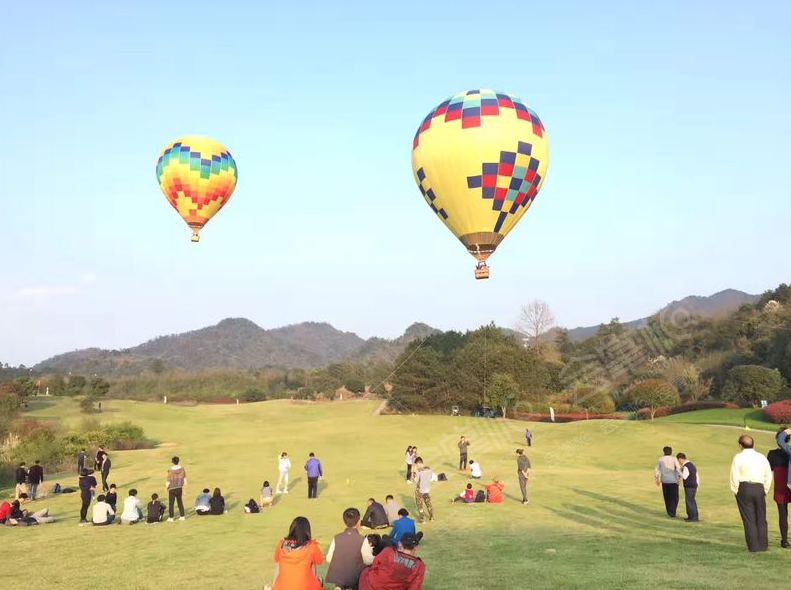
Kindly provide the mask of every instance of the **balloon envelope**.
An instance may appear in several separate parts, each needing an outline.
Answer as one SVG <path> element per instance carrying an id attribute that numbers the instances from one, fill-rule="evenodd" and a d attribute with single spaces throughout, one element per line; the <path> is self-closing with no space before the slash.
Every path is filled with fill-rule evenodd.
<path id="1" fill-rule="evenodd" d="M 413 174 L 420 190 L 431 209 L 477 260 L 485 261 L 528 210 L 544 181 L 549 162 L 549 144 L 544 126 L 534 111 L 514 95 L 482 89 L 459 93 L 441 103 L 423 120 L 414 138 L 412 156 Z"/>
<path id="2" fill-rule="evenodd" d="M 171 143 L 161 154 L 157 162 L 156 170 L 157 178 L 161 189 L 167 199 L 193 231 L 193 241 L 198 241 L 198 233 L 203 227 L 229 200 L 235 188 L 238 174 L 236 163 L 228 150 L 218 142 L 205 137 L 185 136 Z"/>

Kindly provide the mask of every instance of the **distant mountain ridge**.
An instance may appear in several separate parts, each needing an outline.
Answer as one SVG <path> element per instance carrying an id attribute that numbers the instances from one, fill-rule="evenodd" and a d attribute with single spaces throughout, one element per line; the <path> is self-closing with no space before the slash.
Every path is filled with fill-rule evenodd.
<path id="1" fill-rule="evenodd" d="M 188 332 L 157 337 L 137 346 L 121 350 L 110 350 L 95 348 L 84 349 L 55 356 L 36 365 L 35 370 L 101 375 L 114 377 L 137 375 L 145 371 L 172 370 L 195 371 L 226 369 L 244 370 L 277 367 L 289 369 L 305 369 L 323 366 L 348 359 L 357 360 L 393 361 L 411 340 L 439 331 L 425 324 L 415 323 L 408 327 L 403 335 L 393 340 L 379 338 L 363 339 L 354 333 L 341 331 L 324 322 L 305 322 L 267 330 L 244 318 L 227 318 L 215 325 Z"/>
<path id="2" fill-rule="evenodd" d="M 725 315 L 737 309 L 742 305 L 755 303 L 761 296 L 732 289 L 727 289 L 709 296 L 688 296 L 680 300 L 671 302 L 656 312 L 664 317 L 673 317 L 679 313 L 691 316 L 707 318 L 713 318 Z M 582 341 L 596 335 L 600 326 L 587 326 L 567 330 L 572 341 Z M 631 321 L 622 323 L 625 329 L 634 330 L 646 327 L 650 317 L 656 314 Z"/>
<path id="3" fill-rule="evenodd" d="M 310 369 L 345 360 L 393 362 L 411 341 L 440 331 L 424 323 L 413 323 L 399 338 L 387 339 L 374 337 L 366 340 L 351 332 L 342 331 L 325 322 L 305 322 L 267 330 L 244 318 L 226 318 L 215 325 L 188 332 L 157 337 L 137 346 L 121 350 L 89 348 L 58 355 L 41 362 L 33 368 L 43 372 L 79 373 L 85 375 L 97 374 L 110 377 L 133 376 L 148 371 L 178 370 L 187 371 L 222 370 L 250 370 L 271 367 L 290 369 Z M 727 314 L 742 305 L 757 301 L 759 296 L 732 289 L 728 289 L 707 297 L 693 296 L 669 303 L 658 312 L 668 316 L 681 312 L 690 315 L 709 318 Z M 568 333 L 574 341 L 580 341 L 595 335 L 600 326 L 572 328 Z M 647 325 L 648 317 L 623 323 L 625 329 L 637 329 Z M 515 334 L 512 329 L 502 328 L 507 333 Z"/>

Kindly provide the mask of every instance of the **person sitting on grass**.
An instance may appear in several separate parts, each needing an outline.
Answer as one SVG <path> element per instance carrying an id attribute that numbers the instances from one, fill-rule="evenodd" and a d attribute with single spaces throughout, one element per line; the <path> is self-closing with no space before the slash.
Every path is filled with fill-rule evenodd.
<path id="1" fill-rule="evenodd" d="M 324 558 L 317 541 L 312 540 L 310 523 L 307 518 L 299 516 L 292 521 L 287 536 L 278 544 L 274 559 L 278 567 L 274 583 L 270 590 L 322 590 L 322 584 L 316 573 L 316 567 L 323 563 Z"/>
<path id="2" fill-rule="evenodd" d="M 458 497 L 455 498 L 451 501 L 454 503 L 458 502 L 469 503 L 475 503 L 475 493 L 471 483 L 468 483 L 465 490 L 460 493 Z"/>
<path id="3" fill-rule="evenodd" d="M 112 524 L 115 516 L 115 513 L 110 505 L 106 501 L 106 497 L 104 494 L 100 494 L 96 499 L 92 512 L 92 524 L 95 526 L 104 526 Z"/>
<path id="4" fill-rule="evenodd" d="M 269 481 L 264 481 L 261 491 L 260 504 L 261 508 L 265 508 L 273 506 L 273 491 Z"/>
<path id="5" fill-rule="evenodd" d="M 500 482 L 498 478 L 494 478 L 491 484 L 485 486 L 488 496 L 488 503 L 495 504 L 503 504 L 503 491 L 505 486 L 504 483 Z"/>
<path id="6" fill-rule="evenodd" d="M 387 514 L 383 506 L 377 502 L 376 502 L 374 498 L 368 498 L 368 507 L 362 519 L 361 523 L 364 528 L 377 529 L 387 528 L 389 524 Z"/>
<path id="7" fill-rule="evenodd" d="M 210 512 L 210 501 L 211 497 L 209 488 L 204 488 L 202 492 L 196 499 L 194 508 L 197 515 L 208 515 Z"/>
<path id="8" fill-rule="evenodd" d="M 326 581 L 340 588 L 357 588 L 360 575 L 365 566 L 363 555 L 367 543 L 359 531 L 360 525 L 360 511 L 355 508 L 347 508 L 343 513 L 342 518 L 346 529 L 335 536 L 332 541 L 326 556 L 329 567 L 326 576 Z"/>
<path id="9" fill-rule="evenodd" d="M 425 576 L 426 566 L 416 554 L 420 540 L 418 536 L 411 533 L 406 533 L 395 548 L 389 547 L 384 549 L 375 559 L 372 565 L 364 570 L 359 580 L 359 590 L 420 590 Z"/>
<path id="10" fill-rule="evenodd" d="M 106 498 L 106 502 L 110 505 L 114 512 L 118 511 L 117 510 L 117 489 L 115 484 L 110 484 L 109 489 L 105 496 Z"/>
<path id="11" fill-rule="evenodd" d="M 244 507 L 245 514 L 256 514 L 260 513 L 260 508 L 252 497 Z"/>
<path id="12" fill-rule="evenodd" d="M 121 516 L 121 524 L 135 524 L 143 520 L 142 504 L 141 503 L 137 496 L 138 491 L 134 488 L 129 490 L 129 496 L 124 500 L 123 509 Z"/>
<path id="13" fill-rule="evenodd" d="M 470 477 L 473 479 L 482 479 L 482 471 L 480 463 L 471 460 L 469 463 L 471 471 Z"/>
<path id="14" fill-rule="evenodd" d="M 49 516 L 48 509 L 45 508 L 39 511 L 32 513 L 21 508 L 20 500 L 14 500 L 10 505 L 3 503 L 9 507 L 4 509 L 7 515 L 4 519 L 0 519 L 6 526 L 30 526 L 40 524 L 45 524 L 55 522 L 54 518 Z M 4 510 L 0 507 L 0 515 Z"/>
<path id="15" fill-rule="evenodd" d="M 146 523 L 151 524 L 160 523 L 165 515 L 165 505 L 160 501 L 157 493 L 153 493 L 151 497 L 151 502 L 147 506 L 147 516 Z"/>
<path id="16" fill-rule="evenodd" d="M 366 536 L 363 544 L 362 551 L 363 561 L 366 566 L 370 566 L 375 558 L 382 550 L 388 546 L 388 543 L 383 536 L 374 533 Z"/>
<path id="17" fill-rule="evenodd" d="M 415 521 L 409 518 L 409 512 L 404 507 L 398 511 L 399 519 L 394 522 L 389 538 L 389 543 L 391 543 L 393 547 L 397 547 L 399 542 L 404 535 L 409 533 L 416 534 Z M 423 534 L 424 533 L 417 533 L 421 539 Z"/>
<path id="18" fill-rule="evenodd" d="M 386 495 L 386 502 L 384 507 L 387 515 L 389 525 L 392 526 L 399 517 L 398 512 L 401 507 L 394 499 L 393 495 Z"/>
<path id="19" fill-rule="evenodd" d="M 221 493 L 220 488 L 215 488 L 212 496 L 210 499 L 210 515 L 221 515 L 225 514 L 225 501 Z"/>
<path id="20" fill-rule="evenodd" d="M 6 524 L 7 519 L 10 517 L 11 511 L 11 504 L 6 501 L 0 504 L 0 524 Z"/>

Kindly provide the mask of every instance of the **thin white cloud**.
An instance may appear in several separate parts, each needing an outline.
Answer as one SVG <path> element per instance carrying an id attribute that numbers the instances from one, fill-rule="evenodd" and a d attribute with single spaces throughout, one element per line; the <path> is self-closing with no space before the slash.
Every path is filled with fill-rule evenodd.
<path id="1" fill-rule="evenodd" d="M 91 272 L 85 272 L 87 273 L 82 274 L 80 278 L 81 282 L 85 284 L 92 284 L 92 283 L 96 282 L 97 278 L 95 274 Z"/>
<path id="2" fill-rule="evenodd" d="M 33 286 L 31 287 L 24 287 L 16 290 L 13 294 L 12 298 L 18 301 L 27 302 L 42 302 L 54 298 L 73 295 L 77 293 L 77 289 L 72 286 Z"/>

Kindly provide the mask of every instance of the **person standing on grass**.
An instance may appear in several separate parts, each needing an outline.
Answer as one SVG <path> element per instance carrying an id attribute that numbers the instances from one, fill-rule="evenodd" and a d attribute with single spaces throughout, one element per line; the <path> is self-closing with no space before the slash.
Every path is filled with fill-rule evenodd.
<path id="1" fill-rule="evenodd" d="M 525 436 L 526 440 L 526 445 L 528 448 L 532 446 L 532 433 L 528 427 L 526 430 Z"/>
<path id="2" fill-rule="evenodd" d="M 168 522 L 174 522 L 174 503 L 178 503 L 179 512 L 180 516 L 179 521 L 185 521 L 185 514 L 183 500 L 183 488 L 187 485 L 186 473 L 185 469 L 179 465 L 180 459 L 177 455 L 172 458 L 172 465 L 167 474 L 166 488 L 168 492 L 169 510 L 169 515 Z"/>
<path id="3" fill-rule="evenodd" d="M 278 459 L 278 464 L 279 478 L 276 487 L 276 494 L 281 494 L 281 485 L 283 488 L 282 493 L 288 494 L 289 471 L 291 467 L 291 462 L 286 452 L 283 452 Z"/>
<path id="4" fill-rule="evenodd" d="M 307 475 L 308 483 L 308 499 L 317 499 L 318 483 L 319 479 L 323 476 L 322 466 L 320 460 L 318 460 L 313 452 L 309 453 L 309 458 L 304 467 Z"/>
<path id="5" fill-rule="evenodd" d="M 428 514 L 430 521 L 435 521 L 433 507 L 430 495 L 433 472 L 429 466 L 425 466 L 421 457 L 415 458 L 415 466 L 416 472 L 414 476 L 415 482 L 415 500 L 418 513 L 418 523 L 424 523 L 424 507 Z"/>
<path id="6" fill-rule="evenodd" d="M 415 458 L 412 452 L 413 447 L 409 445 L 405 453 L 406 471 L 406 481 L 411 483 L 412 479 L 412 474 L 414 459 Z"/>
<path id="7" fill-rule="evenodd" d="M 768 550 L 768 534 L 765 497 L 771 487 L 773 475 L 768 459 L 755 451 L 753 438 L 747 435 L 743 435 L 737 440 L 742 451 L 735 456 L 731 465 L 730 480 L 731 490 L 735 495 L 739 511 L 743 524 L 747 547 L 750 552 L 760 552 Z"/>
<path id="8" fill-rule="evenodd" d="M 84 449 L 81 449 L 78 455 L 77 464 L 77 473 L 79 477 L 82 473 L 83 469 L 85 469 L 85 462 L 87 454 Z"/>
<path id="9" fill-rule="evenodd" d="M 522 495 L 522 501 L 523 505 L 529 504 L 528 493 L 528 484 L 531 468 L 531 464 L 528 457 L 524 453 L 524 449 L 516 449 L 516 453 L 518 473 L 518 477 L 520 488 Z"/>
<path id="10" fill-rule="evenodd" d="M 19 499 L 21 494 L 27 493 L 27 489 L 28 471 L 25 462 L 21 462 L 15 472 L 15 500 Z"/>
<path id="11" fill-rule="evenodd" d="M 469 441 L 463 436 L 461 436 L 458 445 L 460 457 L 459 458 L 459 470 L 463 470 L 467 468 L 468 458 L 468 448 L 470 445 Z"/>
<path id="12" fill-rule="evenodd" d="M 681 474 L 685 496 L 685 504 L 687 516 L 685 522 L 699 522 L 699 517 L 696 499 L 696 495 L 699 485 L 699 479 L 697 467 L 692 462 L 688 461 L 684 453 L 678 453 L 677 458 L 681 467 Z"/>
<path id="13" fill-rule="evenodd" d="M 103 446 L 100 445 L 97 450 L 95 457 L 94 464 L 94 472 L 100 472 L 101 468 L 104 458 L 105 452 Z"/>
<path id="14" fill-rule="evenodd" d="M 778 448 L 769 451 L 767 457 L 774 476 L 774 493 L 773 498 L 777 506 L 781 539 L 781 547 L 786 549 L 791 548 L 788 541 L 788 505 L 791 501 L 791 490 L 788 485 L 789 479 L 789 455 L 791 455 L 791 446 L 789 446 L 789 438 L 791 431 L 784 427 L 777 432 L 776 439 Z"/>
<path id="15" fill-rule="evenodd" d="M 96 478 L 92 475 L 93 471 L 88 469 L 83 469 L 82 473 L 79 479 L 78 484 L 80 490 L 81 500 L 80 523 L 87 523 L 87 514 L 92 498 L 97 486 Z"/>
<path id="16" fill-rule="evenodd" d="M 108 454 L 105 452 L 102 459 L 101 468 L 102 488 L 105 493 L 110 489 L 107 482 L 111 467 L 111 461 Z"/>
<path id="17" fill-rule="evenodd" d="M 40 464 L 40 460 L 36 460 L 34 464 L 29 470 L 28 475 L 29 492 L 31 500 L 36 500 L 37 498 L 38 486 L 43 483 L 44 477 L 43 467 Z"/>
<path id="18" fill-rule="evenodd" d="M 661 486 L 667 515 L 671 518 L 676 518 L 677 507 L 679 500 L 679 481 L 681 481 L 681 467 L 677 458 L 672 455 L 672 448 L 666 445 L 663 449 L 663 456 L 659 459 L 655 468 L 655 480 L 657 488 Z"/>

